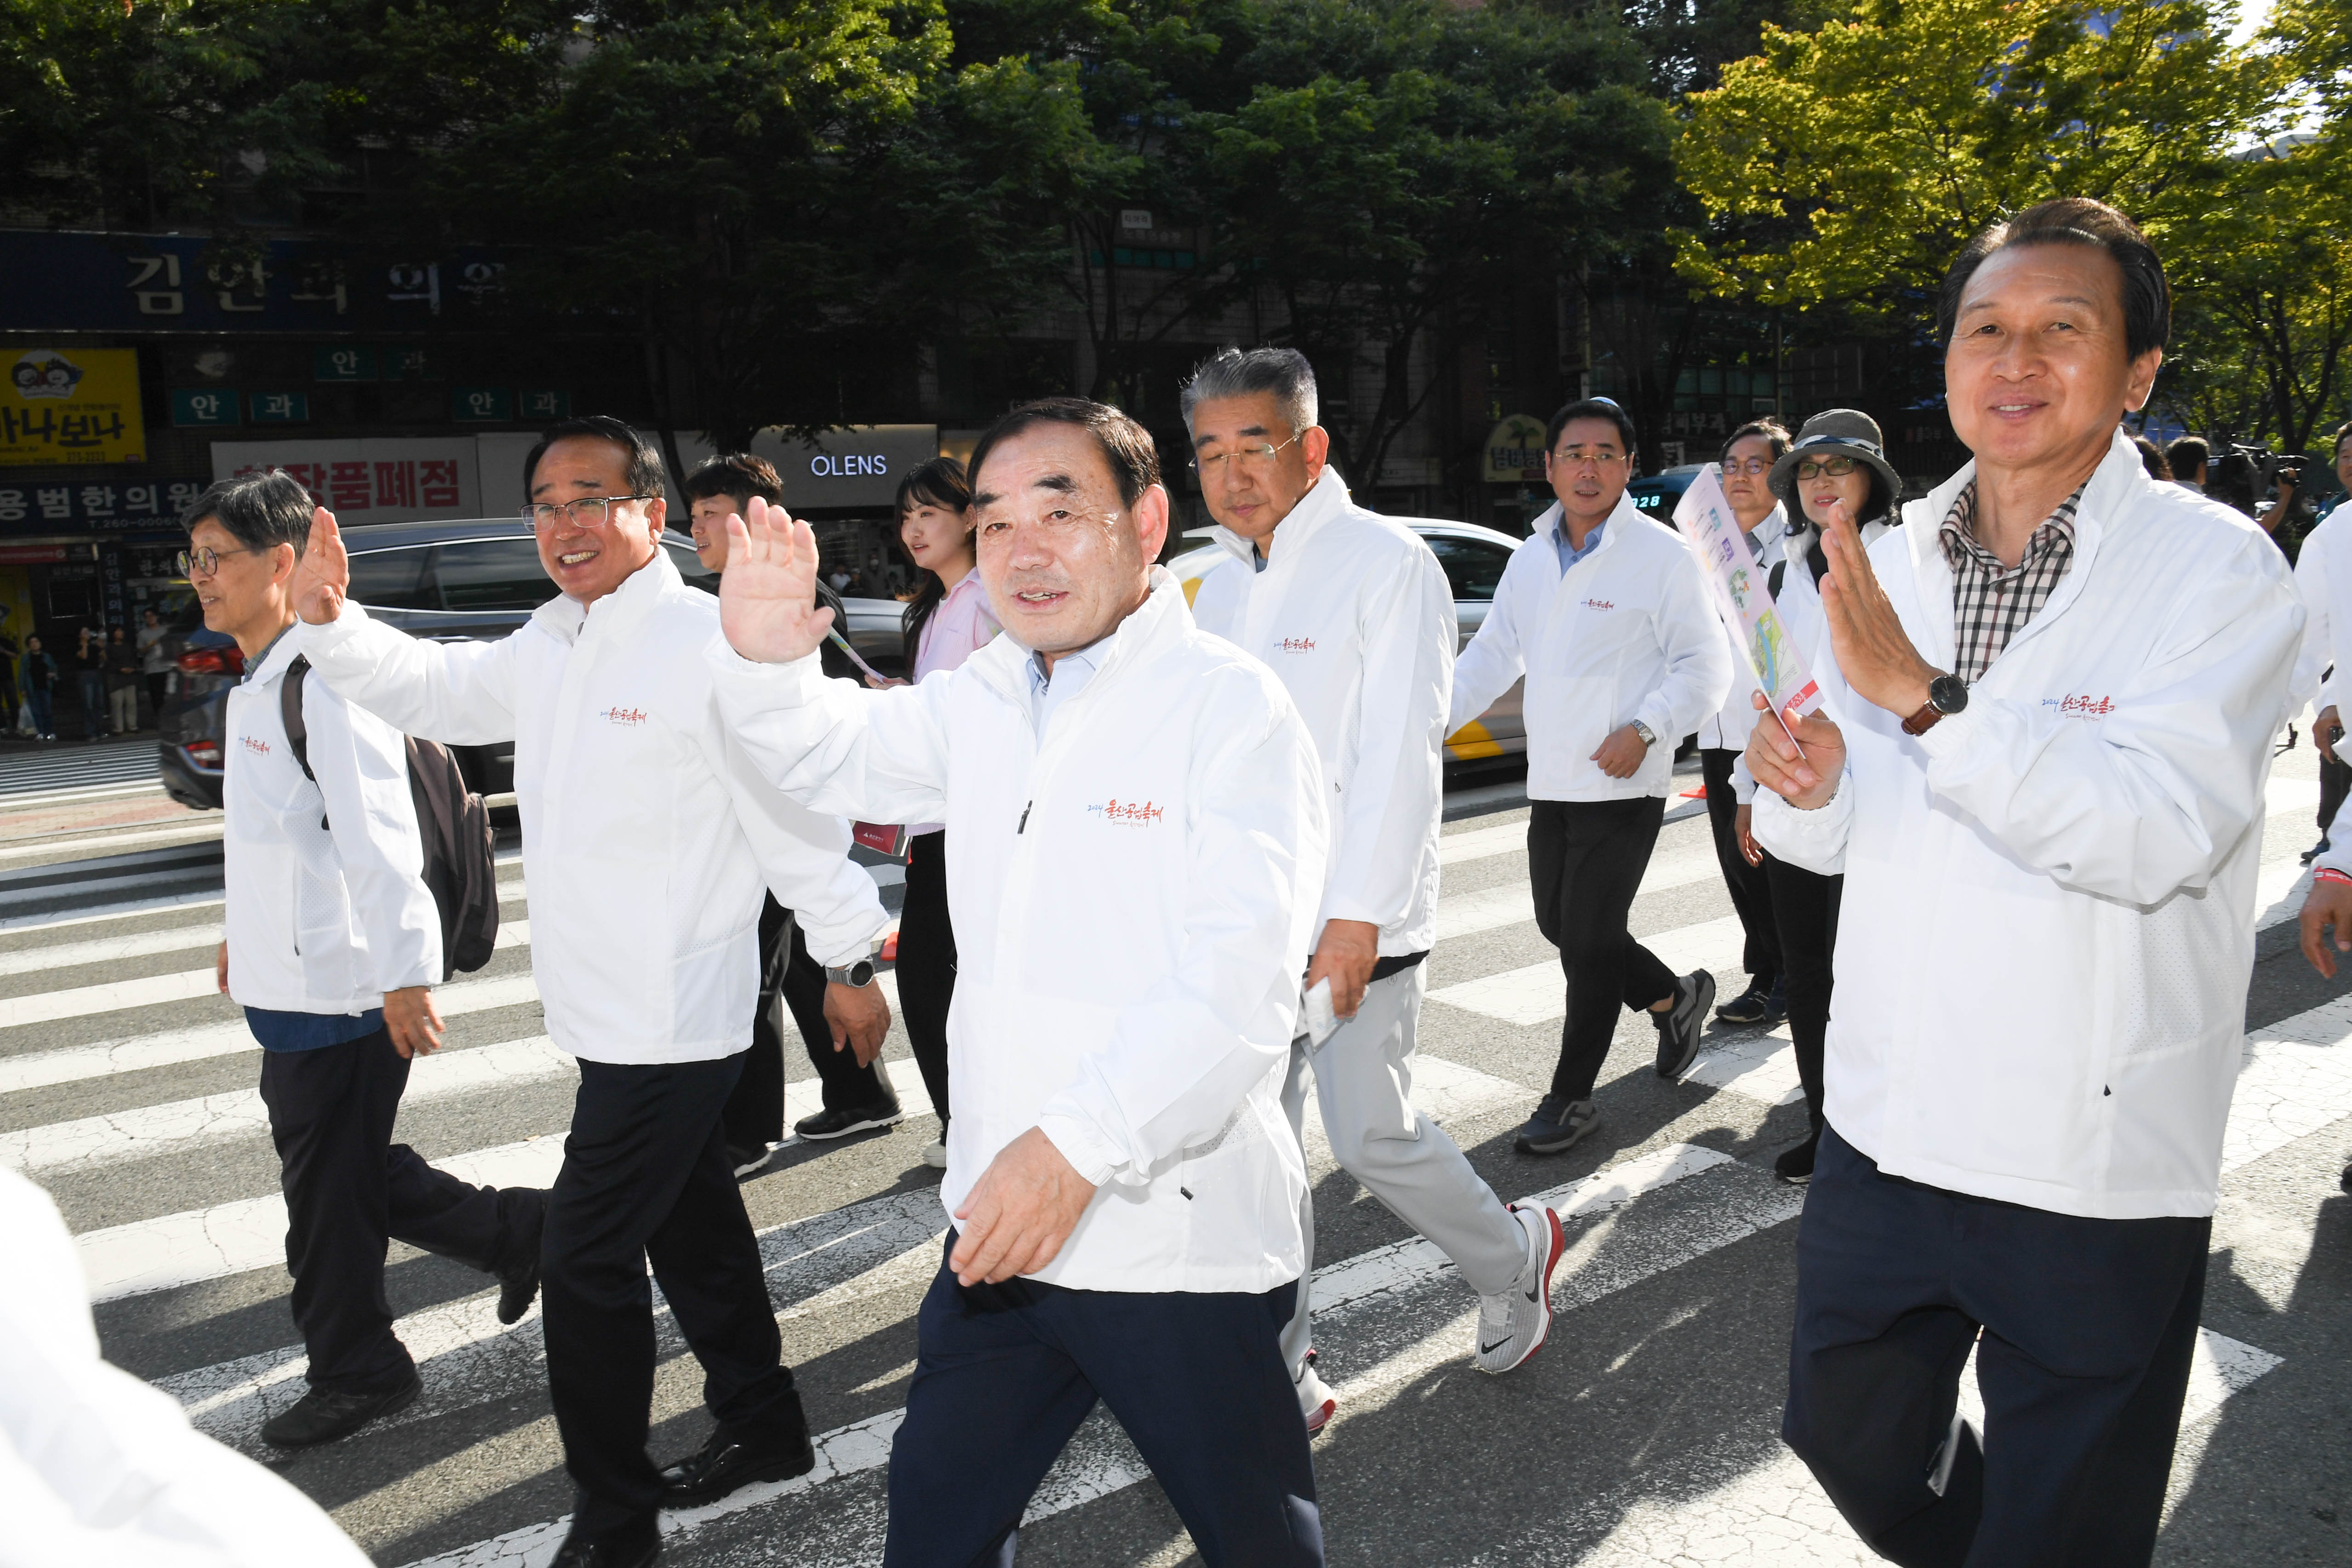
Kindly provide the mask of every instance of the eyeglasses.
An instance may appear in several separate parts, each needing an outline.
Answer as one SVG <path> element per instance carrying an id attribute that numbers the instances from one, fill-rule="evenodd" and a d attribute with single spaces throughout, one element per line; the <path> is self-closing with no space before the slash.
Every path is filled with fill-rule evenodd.
<path id="1" fill-rule="evenodd" d="M 602 526 L 608 521 L 613 508 L 624 503 L 652 499 L 645 494 L 583 498 L 565 503 L 543 503 L 527 504 L 520 509 L 520 515 L 540 529 L 554 527 L 559 514 L 566 514 L 576 526 L 590 527 Z"/>
<path id="2" fill-rule="evenodd" d="M 1215 477 L 1224 472 L 1229 463 L 1236 464 L 1238 472 L 1258 474 L 1267 471 L 1277 453 L 1298 441 L 1305 432 L 1278 446 L 1262 443 L 1239 447 L 1230 452 L 1192 458 L 1190 467 L 1203 478 Z"/>
<path id="3" fill-rule="evenodd" d="M 1860 465 L 1857 459 L 1844 457 L 1833 457 L 1822 459 L 1807 459 L 1800 461 L 1794 468 L 1794 477 L 1799 482 L 1808 481 L 1820 477 L 1843 478 L 1854 473 Z"/>
<path id="4" fill-rule="evenodd" d="M 1628 461 L 1627 455 L 1610 450 L 1590 451 L 1581 447 L 1571 447 L 1554 452 L 1550 455 L 1564 466 L 1574 468 L 1589 464 L 1597 468 L 1605 469 L 1622 465 Z"/>
<path id="5" fill-rule="evenodd" d="M 1750 477 L 1759 477 L 1768 473 L 1774 465 L 1774 459 L 1768 458 L 1752 458 L 1743 461 L 1726 459 L 1721 466 L 1725 476 L 1740 475 Z"/>
<path id="6" fill-rule="evenodd" d="M 261 553 L 277 546 L 237 548 L 217 551 L 207 546 L 178 552 L 175 558 L 176 570 L 181 576 L 191 577 L 197 575 L 211 576 L 216 573 L 220 559 L 226 556 Z"/>

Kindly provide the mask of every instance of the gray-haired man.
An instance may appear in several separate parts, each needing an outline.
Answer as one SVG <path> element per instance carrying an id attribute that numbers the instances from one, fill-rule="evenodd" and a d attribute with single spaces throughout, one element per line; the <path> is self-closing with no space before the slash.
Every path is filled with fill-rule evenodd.
<path id="1" fill-rule="evenodd" d="M 1417 1022 L 1435 929 L 1442 767 L 1457 627 L 1450 586 L 1432 551 L 1408 528 L 1354 505 L 1328 455 L 1310 364 L 1293 349 L 1226 349 L 1201 365 L 1181 396 L 1203 495 L 1230 557 L 1203 576 L 1192 606 L 1197 623 L 1263 659 L 1284 683 L 1312 731 L 1332 794 L 1333 837 L 1307 989 L 1328 983 L 1339 1027 L 1318 1044 L 1304 1033 L 1295 1041 L 1285 1103 L 1296 1130 L 1303 1126 L 1308 1068 L 1335 1158 L 1393 1210 L 1445 1251 L 1483 1300 L 1474 1359 L 1482 1371 L 1507 1372 L 1541 1349 L 1549 1321 L 1549 1282 L 1563 1247 L 1558 1217 L 1542 1206 L 1506 1207 L 1442 1131 L 1410 1102 Z M 1328 1420 L 1337 1400 L 1311 1363 L 1308 1290 L 1303 1288 L 1285 1342 L 1310 1431 Z M 1312 1263 L 1312 1196 L 1300 1213 Z"/>

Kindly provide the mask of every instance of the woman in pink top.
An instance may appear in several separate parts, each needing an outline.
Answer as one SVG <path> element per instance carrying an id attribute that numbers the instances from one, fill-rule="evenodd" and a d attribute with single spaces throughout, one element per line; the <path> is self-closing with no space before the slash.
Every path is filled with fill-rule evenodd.
<path id="1" fill-rule="evenodd" d="M 903 479 L 896 495 L 901 542 L 924 576 L 904 616 L 904 631 L 913 679 L 918 682 L 939 671 L 952 670 L 1000 632 L 977 574 L 968 482 L 961 461 L 940 456 Z M 935 823 L 912 828 L 897 954 L 900 1009 L 916 1060 L 940 1122 L 940 1138 L 924 1152 L 927 1164 L 945 1168 L 945 1135 L 950 1111 L 946 1025 L 956 973 L 956 948 L 949 913 L 944 862 L 944 828 Z"/>

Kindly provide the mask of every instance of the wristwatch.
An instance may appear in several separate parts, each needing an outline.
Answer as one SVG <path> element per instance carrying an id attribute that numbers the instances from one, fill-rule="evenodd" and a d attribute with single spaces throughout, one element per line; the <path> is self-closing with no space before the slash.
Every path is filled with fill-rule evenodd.
<path id="1" fill-rule="evenodd" d="M 1630 725 L 1645 746 L 1654 746 L 1658 738 L 1646 723 L 1639 720 L 1634 720 Z"/>
<path id="2" fill-rule="evenodd" d="M 870 958 L 865 958 L 846 966 L 827 966 L 825 973 L 828 983 L 861 989 L 874 981 L 877 973 L 875 964 Z"/>
<path id="3" fill-rule="evenodd" d="M 1929 682 L 1927 702 L 1903 722 L 1902 727 L 1906 733 L 1916 736 L 1923 734 L 1944 717 L 1964 710 L 1969 701 L 1968 685 L 1954 674 L 1937 674 Z"/>

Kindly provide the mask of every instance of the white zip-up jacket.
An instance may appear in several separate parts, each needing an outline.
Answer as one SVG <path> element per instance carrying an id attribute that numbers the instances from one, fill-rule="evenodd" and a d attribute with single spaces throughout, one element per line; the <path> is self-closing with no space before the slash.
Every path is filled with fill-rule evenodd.
<path id="1" fill-rule="evenodd" d="M 2290 714 L 2308 704 L 2321 710 L 2340 704 L 2351 672 L 2335 641 L 2352 627 L 2352 508 L 2339 508 L 2303 539 L 2294 570 L 2296 587 L 2306 612 L 2305 628 L 2290 695 Z"/>
<path id="2" fill-rule="evenodd" d="M 1314 487 L 1277 526 L 1265 570 L 1255 570 L 1253 542 L 1220 526 L 1213 535 L 1234 556 L 1203 574 L 1192 605 L 1196 624 L 1258 658 L 1282 680 L 1313 736 L 1330 799 L 1331 836 L 1328 875 L 1317 926 L 1338 918 L 1378 926 L 1381 956 L 1424 953 L 1434 944 L 1442 804 L 1442 759 L 1458 626 L 1450 586 L 1433 552 L 1410 528 L 1352 504 L 1338 471 L 1327 466 Z"/>
<path id="3" fill-rule="evenodd" d="M 1647 517 L 1622 495 L 1597 548 L 1563 575 L 1555 544 L 1562 524 L 1558 502 L 1541 515 L 1508 563 L 1484 626 L 1457 660 L 1447 733 L 1475 718 L 1524 673 L 1529 798 L 1574 802 L 1666 795 L 1672 788 L 1673 753 L 1683 738 L 1722 708 L 1731 679 L 1727 636 L 1696 557 L 1679 532 Z M 1612 779 L 1591 758 L 1608 734 L 1639 720 L 1658 738 L 1630 778 Z"/>
<path id="4" fill-rule="evenodd" d="M 230 949 L 230 995 L 242 1007 L 353 1016 L 379 1007 L 384 992 L 442 982 L 444 959 L 439 910 L 422 876 L 424 853 L 401 732 L 373 714 L 352 708 L 320 679 L 306 679 L 301 689 L 307 752 L 316 782 L 305 776 L 287 738 L 281 705 L 284 678 L 299 647 L 299 633 L 280 636 L 226 700 L 224 783 L 225 933 Z"/>
<path id="5" fill-rule="evenodd" d="M 759 986 L 757 929 L 763 884 L 800 919 L 813 955 L 830 965 L 861 959 L 887 921 L 870 876 L 848 859 L 847 824 L 813 813 L 768 789 L 721 725 L 703 651 L 718 626 L 716 598 L 686 584 L 661 553 L 593 606 L 558 595 L 508 637 L 490 643 L 438 643 L 406 637 L 348 603 L 335 623 L 302 627 L 303 645 L 319 678 L 406 732 L 458 745 L 511 740 L 531 917 L 533 968 L 551 1038 L 572 1055 L 599 1062 L 640 1065 L 716 1059 L 747 1048 Z"/>
<path id="6" fill-rule="evenodd" d="M 1745 750 L 1757 716 L 1749 698 L 1758 688 L 1745 655 L 1742 637 L 1728 620 L 1722 620 L 1731 671 L 1726 695 L 1717 711 L 1702 721 L 1696 733 L 1701 749 Z M 1764 573 L 1782 559 L 1787 520 L 1786 508 L 1779 505 L 1749 532 L 1758 567 Z"/>
<path id="7" fill-rule="evenodd" d="M 1759 791 L 1752 830 L 1774 854 L 1819 873 L 1845 873 L 1825 1072 L 1827 1120 L 1886 1172 L 1934 1186 L 2084 1217 L 2207 1215 L 2216 1202 L 2222 1139 L 2241 1055 L 2266 779 L 2304 620 L 2283 556 L 2256 527 L 2226 508 L 2149 478 L 2120 434 L 2083 494 L 2073 563 L 2051 599 L 1971 689 L 1969 705 L 1914 740 L 1896 716 L 1850 694 L 1830 660 L 1815 667 L 1844 731 L 1848 764 L 1833 799 L 1811 812 Z M 1920 655 L 1937 668 L 1954 668 L 1953 584 L 1937 530 L 1973 463 L 1921 502 L 1870 550 L 1874 568 Z"/>
<path id="8" fill-rule="evenodd" d="M 1306 1173 L 1279 1100 L 1324 873 L 1327 813 L 1313 741 L 1283 688 L 1261 664 L 1194 626 L 1176 580 L 1155 568 L 1150 598 L 1102 645 L 1092 678 L 1053 710 L 1041 736 L 1033 718 L 1028 652 L 1008 636 L 913 687 L 877 692 L 822 678 L 814 656 L 787 666 L 754 665 L 716 639 L 709 652 L 725 716 L 778 787 L 821 809 L 880 822 L 946 821 L 947 877 L 959 965 L 947 1033 L 956 1100 L 941 1197 L 950 1216 L 1000 1149 L 1036 1127 L 1098 1191 L 1057 1257 L 1035 1277 L 1067 1287 L 1123 1291 L 1265 1291 L 1300 1276 L 1304 1264 L 1297 1216 Z"/>

